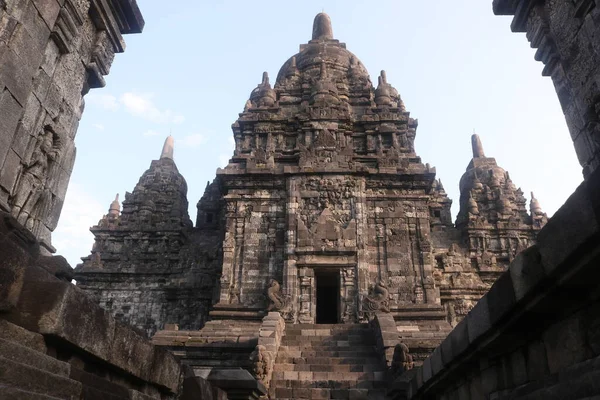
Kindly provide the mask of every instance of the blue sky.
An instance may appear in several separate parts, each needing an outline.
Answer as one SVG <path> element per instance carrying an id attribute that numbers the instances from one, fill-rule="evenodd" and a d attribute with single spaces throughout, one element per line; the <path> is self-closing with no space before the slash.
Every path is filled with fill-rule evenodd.
<path id="1" fill-rule="evenodd" d="M 313 16 L 324 10 L 332 19 L 335 38 L 343 42 L 363 62 L 375 83 L 380 70 L 386 69 L 388 81 L 398 89 L 411 116 L 419 119 L 416 142 L 417 155 L 436 168 L 453 203 L 453 219 L 458 211 L 458 182 L 471 158 L 470 136 L 474 130 L 481 136 L 487 156 L 495 157 L 500 166 L 509 171 L 514 182 L 528 196 L 532 190 L 547 213 L 554 213 L 582 180 L 581 170 L 550 78 L 541 77 L 542 64 L 537 62 L 524 34 L 511 33 L 509 17 L 494 17 L 490 0 L 367 1 L 190 1 L 137 0 L 147 24 L 142 34 L 126 36 L 127 52 L 117 55 L 104 89 L 94 89 L 88 96 L 76 139 L 78 154 L 59 225 L 52 238 L 56 249 L 75 267 L 80 257 L 88 255 L 94 240 L 88 229 L 104 215 L 117 192 L 122 196 L 133 188 L 152 160 L 159 157 L 164 138 L 171 132 L 175 139 L 175 161 L 187 181 L 191 218 L 195 220 L 195 207 L 208 181 L 214 179 L 216 168 L 225 165 L 233 150 L 231 126 L 266 70 L 273 82 L 281 65 L 311 38 Z"/>

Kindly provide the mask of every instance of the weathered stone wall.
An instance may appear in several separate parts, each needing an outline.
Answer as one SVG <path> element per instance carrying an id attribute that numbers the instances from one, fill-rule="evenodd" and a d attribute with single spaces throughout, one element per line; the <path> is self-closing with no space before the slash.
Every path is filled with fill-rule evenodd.
<path id="1" fill-rule="evenodd" d="M 584 175 L 588 175 L 600 165 L 600 146 L 598 140 L 600 133 L 600 87 L 597 82 L 600 71 L 600 41 L 599 37 L 600 11 L 597 0 L 493 0 L 494 12 L 498 15 L 515 15 L 511 27 L 514 32 L 525 32 L 532 47 L 537 49 L 535 59 L 544 63 L 543 75 L 551 77 L 556 89 Z"/>
<path id="2" fill-rule="evenodd" d="M 0 116 L 0 209 L 11 212 L 24 225 L 41 240 L 45 250 L 53 252 L 49 235 L 56 227 L 63 203 L 75 157 L 74 139 L 84 106 L 83 96 L 91 89 L 104 86 L 103 76 L 108 73 L 115 54 L 124 51 L 123 34 L 141 32 L 144 22 L 135 1 L 125 0 L 77 0 L 3 0 L 0 4 Z"/>

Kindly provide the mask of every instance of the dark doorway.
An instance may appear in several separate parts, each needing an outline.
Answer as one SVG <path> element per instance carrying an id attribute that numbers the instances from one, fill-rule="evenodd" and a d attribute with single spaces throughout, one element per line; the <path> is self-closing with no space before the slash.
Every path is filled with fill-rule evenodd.
<path id="1" fill-rule="evenodd" d="M 340 279 L 339 270 L 333 271 L 315 271 L 316 285 L 316 324 L 335 324 L 339 322 L 338 317 L 340 290 Z"/>

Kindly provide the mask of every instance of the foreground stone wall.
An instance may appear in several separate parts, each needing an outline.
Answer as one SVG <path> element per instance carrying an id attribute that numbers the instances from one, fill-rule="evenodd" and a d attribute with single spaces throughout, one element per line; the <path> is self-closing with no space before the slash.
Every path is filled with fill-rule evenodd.
<path id="1" fill-rule="evenodd" d="M 600 164 L 600 146 L 598 139 L 600 132 L 600 87 L 597 80 L 600 75 L 600 8 L 597 0 L 493 0 L 493 11 L 498 15 L 515 15 L 511 27 L 514 32 L 525 32 L 532 47 L 537 49 L 535 59 L 545 64 L 543 75 L 552 77 L 574 144 L 577 155 L 586 176 L 596 169 Z"/>
<path id="2" fill-rule="evenodd" d="M 134 0 L 47 0 L 43 1 L 25 0 L 1 0 L 0 5 L 0 118 L 0 210 L 9 211 L 41 241 L 45 250 L 53 252 L 49 234 L 56 228 L 75 157 L 74 139 L 84 107 L 83 97 L 90 89 L 105 86 L 103 75 L 108 74 L 115 54 L 124 51 L 123 34 L 142 32 L 144 21 Z"/>

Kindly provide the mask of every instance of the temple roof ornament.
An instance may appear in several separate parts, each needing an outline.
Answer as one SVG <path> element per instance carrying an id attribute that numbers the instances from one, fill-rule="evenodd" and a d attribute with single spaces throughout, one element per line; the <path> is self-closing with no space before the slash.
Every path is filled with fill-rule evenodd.
<path id="1" fill-rule="evenodd" d="M 265 71 L 262 76 L 262 80 L 260 84 L 251 92 L 250 98 L 251 104 L 260 107 L 271 107 L 275 105 L 277 98 L 276 93 L 270 85 L 268 73 Z"/>
<path id="2" fill-rule="evenodd" d="M 473 154 L 473 158 L 485 158 L 485 155 L 480 137 L 476 134 L 473 134 L 471 138 Z"/>
<path id="3" fill-rule="evenodd" d="M 533 192 L 531 192 L 530 211 L 532 215 L 543 213 L 541 206 L 537 198 L 535 197 Z"/>
<path id="4" fill-rule="evenodd" d="M 313 27 L 312 40 L 333 40 L 333 33 L 331 20 L 329 16 L 325 13 L 320 13 L 316 15 L 313 23 Z"/>
<path id="5" fill-rule="evenodd" d="M 160 159 L 167 158 L 174 160 L 174 139 L 170 134 L 165 140 L 162 151 L 160 157 Z"/>
<path id="6" fill-rule="evenodd" d="M 115 198 L 111 203 L 109 209 L 108 215 L 112 217 L 118 217 L 120 213 L 120 209 L 119 194 L 117 193 Z"/>

